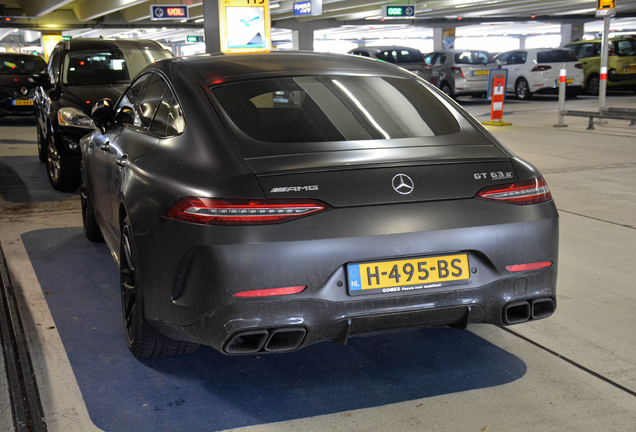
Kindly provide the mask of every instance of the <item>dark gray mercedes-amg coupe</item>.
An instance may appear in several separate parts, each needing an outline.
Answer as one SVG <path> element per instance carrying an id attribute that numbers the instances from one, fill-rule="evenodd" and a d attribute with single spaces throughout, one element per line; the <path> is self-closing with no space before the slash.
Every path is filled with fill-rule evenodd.
<path id="1" fill-rule="evenodd" d="M 120 268 L 124 330 L 129 348 L 137 358 L 190 353 L 203 343 L 229 355 L 289 352 L 323 340 L 344 343 L 352 336 L 403 329 L 446 326 L 464 329 L 472 322 L 503 326 L 548 317 L 555 311 L 558 245 L 558 214 L 547 184 L 537 169 L 512 153 L 457 104 L 427 82 L 394 65 L 352 56 L 298 52 L 280 52 L 256 55 L 202 55 L 161 60 L 144 68 L 118 101 L 100 100 L 91 114 L 98 130 L 81 139 L 82 203 L 85 234 L 91 241 L 105 241 Z"/>

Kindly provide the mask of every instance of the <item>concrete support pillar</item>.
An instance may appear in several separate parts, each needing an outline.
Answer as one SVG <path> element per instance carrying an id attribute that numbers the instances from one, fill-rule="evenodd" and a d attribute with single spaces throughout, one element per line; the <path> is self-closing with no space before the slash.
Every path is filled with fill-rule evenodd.
<path id="1" fill-rule="evenodd" d="M 443 49 L 443 29 L 441 28 L 433 28 L 433 43 L 434 43 L 433 47 L 434 51 L 440 50 Z"/>
<path id="2" fill-rule="evenodd" d="M 203 0 L 204 30 L 204 34 L 206 46 L 206 53 L 211 53 L 220 52 L 221 48 L 220 35 L 219 12 L 218 0 Z"/>
<path id="3" fill-rule="evenodd" d="M 584 34 L 584 21 L 574 21 L 569 23 L 561 23 L 561 46 L 578 39 L 582 39 Z"/>
<path id="4" fill-rule="evenodd" d="M 519 39 L 519 49 L 525 49 L 526 47 L 526 38 L 524 37 L 520 38 Z"/>
<path id="5" fill-rule="evenodd" d="M 313 51 L 314 49 L 314 32 L 313 28 L 306 27 L 302 28 L 302 27 L 297 30 L 292 30 L 292 42 L 294 50 Z"/>

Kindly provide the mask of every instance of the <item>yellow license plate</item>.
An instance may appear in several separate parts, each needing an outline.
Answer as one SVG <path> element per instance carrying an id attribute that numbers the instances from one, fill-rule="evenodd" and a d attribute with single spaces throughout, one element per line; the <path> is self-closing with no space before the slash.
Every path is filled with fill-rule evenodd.
<path id="1" fill-rule="evenodd" d="M 489 71 L 487 70 L 480 70 L 478 71 L 473 71 L 473 76 L 478 76 L 489 75 Z"/>
<path id="2" fill-rule="evenodd" d="M 565 84 L 571 84 L 573 83 L 573 79 L 571 78 L 567 78 L 565 82 L 567 83 Z M 559 79 L 555 80 L 556 85 L 559 85 L 559 80 L 557 80 Z"/>
<path id="3" fill-rule="evenodd" d="M 625 68 L 627 72 L 636 72 L 636 66 L 628 66 Z"/>
<path id="4" fill-rule="evenodd" d="M 18 106 L 33 105 L 33 100 L 28 99 L 26 100 L 13 100 L 13 104 L 14 106 Z"/>
<path id="5" fill-rule="evenodd" d="M 347 269 L 349 294 L 354 295 L 381 293 L 410 292 L 425 289 L 430 289 L 469 282 L 470 272 L 467 253 L 443 256 L 414 258 L 394 261 L 348 264 Z"/>

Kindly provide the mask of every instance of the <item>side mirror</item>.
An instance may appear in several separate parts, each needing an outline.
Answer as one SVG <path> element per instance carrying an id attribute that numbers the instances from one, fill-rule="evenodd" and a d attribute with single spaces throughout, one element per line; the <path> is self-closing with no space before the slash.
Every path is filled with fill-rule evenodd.
<path id="1" fill-rule="evenodd" d="M 47 90 L 53 88 L 54 86 L 55 85 L 51 83 L 50 75 L 49 74 L 45 72 L 40 72 L 42 73 L 31 75 L 28 79 L 28 81 L 42 87 Z"/>
<path id="2" fill-rule="evenodd" d="M 91 111 L 91 116 L 96 126 L 102 130 L 107 126 L 115 121 L 114 106 L 112 100 L 108 98 L 105 98 L 98 101 L 93 107 Z"/>
<path id="3" fill-rule="evenodd" d="M 134 114 L 133 109 L 127 106 L 124 106 L 117 114 L 115 118 L 115 122 L 117 123 L 124 124 L 132 124 L 134 119 Z"/>

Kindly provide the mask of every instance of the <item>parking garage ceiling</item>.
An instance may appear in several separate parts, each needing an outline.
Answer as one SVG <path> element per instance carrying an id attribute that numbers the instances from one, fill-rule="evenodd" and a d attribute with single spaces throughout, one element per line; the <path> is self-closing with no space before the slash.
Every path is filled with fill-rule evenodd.
<path id="1" fill-rule="evenodd" d="M 390 2 L 374 0 L 323 0 L 323 12 L 321 16 L 303 18 L 298 21 L 321 21 L 325 24 L 317 37 L 332 37 L 342 39 L 389 37 L 396 33 L 425 28 L 455 26 L 459 27 L 458 34 L 468 36 L 487 34 L 512 35 L 533 32 L 540 34 L 559 33 L 558 23 L 563 21 L 583 23 L 595 21 L 596 0 L 442 0 L 398 1 L 392 3 L 416 5 L 415 18 L 411 20 L 381 19 L 381 7 Z M 203 35 L 203 0 L 0 0 L 0 44 L 5 37 L 15 37 L 18 32 L 24 43 L 39 39 L 39 31 L 63 31 L 72 37 L 141 37 L 170 43 L 184 41 L 186 35 Z M 189 20 L 161 21 L 150 21 L 150 8 L 151 4 L 164 5 L 182 4 L 188 6 Z M 293 15 L 293 0 L 270 0 L 274 40 L 277 34 L 276 26 L 285 27 L 284 20 L 296 20 Z M 616 13 L 626 31 L 636 31 L 636 0 L 617 0 Z"/>

